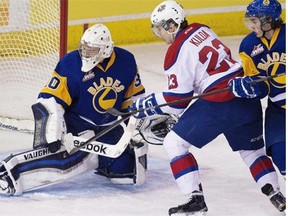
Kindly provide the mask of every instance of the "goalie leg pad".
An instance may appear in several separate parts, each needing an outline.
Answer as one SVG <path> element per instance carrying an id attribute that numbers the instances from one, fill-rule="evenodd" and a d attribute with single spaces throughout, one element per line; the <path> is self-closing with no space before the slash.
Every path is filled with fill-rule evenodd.
<path id="1" fill-rule="evenodd" d="M 146 179 L 147 163 L 148 144 L 146 143 L 136 143 L 132 141 L 132 143 L 130 144 L 133 148 L 134 153 L 135 157 L 135 165 L 133 175 L 127 178 L 111 178 L 111 182 L 115 184 L 134 184 L 135 186 L 139 186 L 145 183 Z"/>
<path id="2" fill-rule="evenodd" d="M 116 158 L 112 158 L 104 156 L 99 156 L 99 165 L 97 169 L 96 170 L 96 174 L 98 174 L 106 177 L 112 180 L 113 179 L 120 179 L 118 184 L 132 184 L 133 182 L 134 169 L 135 159 L 134 152 L 130 149 L 129 145 L 124 152 L 118 157 Z M 128 182 L 125 178 L 126 178 L 130 179 L 129 180 Z M 123 183 L 120 182 L 123 181 Z"/>
<path id="3" fill-rule="evenodd" d="M 104 176 L 110 179 L 112 183 L 117 184 L 134 184 L 135 186 L 139 186 L 143 184 L 146 180 L 147 161 L 148 143 L 138 143 L 131 141 L 130 146 L 126 150 L 120 157 L 115 159 L 112 162 L 111 158 L 108 159 L 106 157 L 106 163 L 103 167 L 103 161 L 104 157 L 99 156 L 99 160 L 100 164 L 97 170 L 96 174 Z M 107 163 L 109 159 L 111 163 L 108 167 L 109 163 Z M 127 158 L 127 153 L 129 155 Z"/>
<path id="4" fill-rule="evenodd" d="M 51 153 L 48 148 L 42 148 L 28 151 L 9 156 L 0 164 L 0 173 L 4 169 L 11 181 L 15 190 L 15 195 L 18 195 L 24 192 L 48 186 L 71 178 L 82 173 L 90 170 L 94 170 L 98 165 L 98 156 L 94 154 L 90 154 L 80 151 L 76 153 L 72 156 L 68 156 L 64 146 L 62 146 L 60 150 L 55 153 Z M 2 163 L 4 168 L 1 168 Z"/>
<path id="5" fill-rule="evenodd" d="M 131 144 L 133 147 L 135 154 L 135 165 L 134 180 L 134 184 L 137 186 L 139 186 L 146 182 L 147 161 L 148 145 L 146 142 L 137 143 L 133 143 L 133 140 Z"/>

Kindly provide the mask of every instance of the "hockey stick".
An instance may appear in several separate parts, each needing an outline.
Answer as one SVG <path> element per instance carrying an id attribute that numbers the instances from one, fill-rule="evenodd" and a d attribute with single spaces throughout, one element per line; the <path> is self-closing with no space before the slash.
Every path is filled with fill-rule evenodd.
<path id="1" fill-rule="evenodd" d="M 0 129 L 8 131 L 12 131 L 17 132 L 29 134 L 33 135 L 34 133 L 34 131 L 29 129 L 22 129 L 16 126 L 12 125 L 8 125 L 4 123 L 0 122 Z"/>
<path id="2" fill-rule="evenodd" d="M 0 128 L 1 130 L 17 132 L 24 133 L 32 135 L 34 133 L 33 126 L 33 121 L 31 120 L 21 120 L 4 117 L 0 117 Z"/>
<path id="3" fill-rule="evenodd" d="M 69 154 L 72 154 L 79 150 L 88 152 L 109 157 L 114 158 L 119 157 L 123 152 L 126 148 L 129 143 L 129 142 L 132 137 L 134 129 L 135 129 L 136 119 L 130 115 L 123 117 L 115 122 L 110 126 L 101 131 L 95 135 L 88 139 L 82 137 L 76 136 L 74 136 L 70 133 L 66 134 L 64 138 L 64 142 L 63 144 L 66 148 Z M 130 119 L 124 133 L 116 145 L 102 143 L 100 142 L 94 141 L 107 133 L 129 118 L 131 118 Z"/>
<path id="4" fill-rule="evenodd" d="M 229 87 L 225 87 L 227 88 L 220 89 L 206 93 L 201 94 L 194 96 L 189 97 L 178 100 L 171 101 L 166 103 L 157 105 L 155 106 L 144 108 L 138 110 L 134 110 L 128 113 L 122 112 L 114 108 L 110 108 L 106 111 L 110 114 L 116 116 L 133 115 L 137 113 L 166 106 L 168 106 L 181 103 L 184 102 L 189 101 L 207 96 L 213 95 L 216 94 L 230 90 L 229 89 Z M 286 75 L 286 73 L 279 73 L 281 74 L 276 74 L 274 75 L 261 78 L 260 78 L 249 83 L 251 85 L 253 85 L 260 82 L 272 79 L 278 77 Z"/>

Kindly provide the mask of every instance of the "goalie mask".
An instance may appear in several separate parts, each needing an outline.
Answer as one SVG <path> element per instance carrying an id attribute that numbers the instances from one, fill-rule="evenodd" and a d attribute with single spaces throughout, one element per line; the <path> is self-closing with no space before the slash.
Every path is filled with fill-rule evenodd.
<path id="1" fill-rule="evenodd" d="M 105 58 L 109 58 L 111 55 L 113 51 L 113 47 L 114 43 L 112 40 L 112 38 L 109 30 L 105 25 L 101 24 L 96 24 L 86 30 L 83 35 L 80 41 L 79 50 L 82 62 L 82 67 L 81 69 L 83 72 L 87 72 L 91 70 L 100 62 Z"/>
<path id="2" fill-rule="evenodd" d="M 162 145 L 165 137 L 170 131 L 173 126 L 177 121 L 178 119 L 176 116 L 172 115 L 152 115 L 154 116 L 147 117 L 142 119 L 138 122 L 136 130 L 140 132 L 139 133 L 146 142 L 150 144 L 158 145 Z"/>

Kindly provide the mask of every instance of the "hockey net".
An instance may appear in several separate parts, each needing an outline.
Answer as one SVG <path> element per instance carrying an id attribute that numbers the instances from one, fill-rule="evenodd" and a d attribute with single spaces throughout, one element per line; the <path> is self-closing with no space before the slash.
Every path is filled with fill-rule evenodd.
<path id="1" fill-rule="evenodd" d="M 0 129 L 19 130 L 24 132 L 33 130 L 33 115 L 31 109 L 31 105 L 36 101 L 38 93 L 48 80 L 59 59 L 59 57 L 65 53 L 67 45 L 66 41 L 67 29 L 67 0 L 0 0 L 0 97 Z"/>

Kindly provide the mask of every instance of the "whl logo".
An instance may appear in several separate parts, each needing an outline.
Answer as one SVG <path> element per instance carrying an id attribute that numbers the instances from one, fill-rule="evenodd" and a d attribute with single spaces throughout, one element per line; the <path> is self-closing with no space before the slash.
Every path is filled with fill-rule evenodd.
<path id="1" fill-rule="evenodd" d="M 255 46 L 254 47 L 250 55 L 252 57 L 253 57 L 263 52 L 264 52 L 264 47 L 260 44 L 259 44 Z"/>

